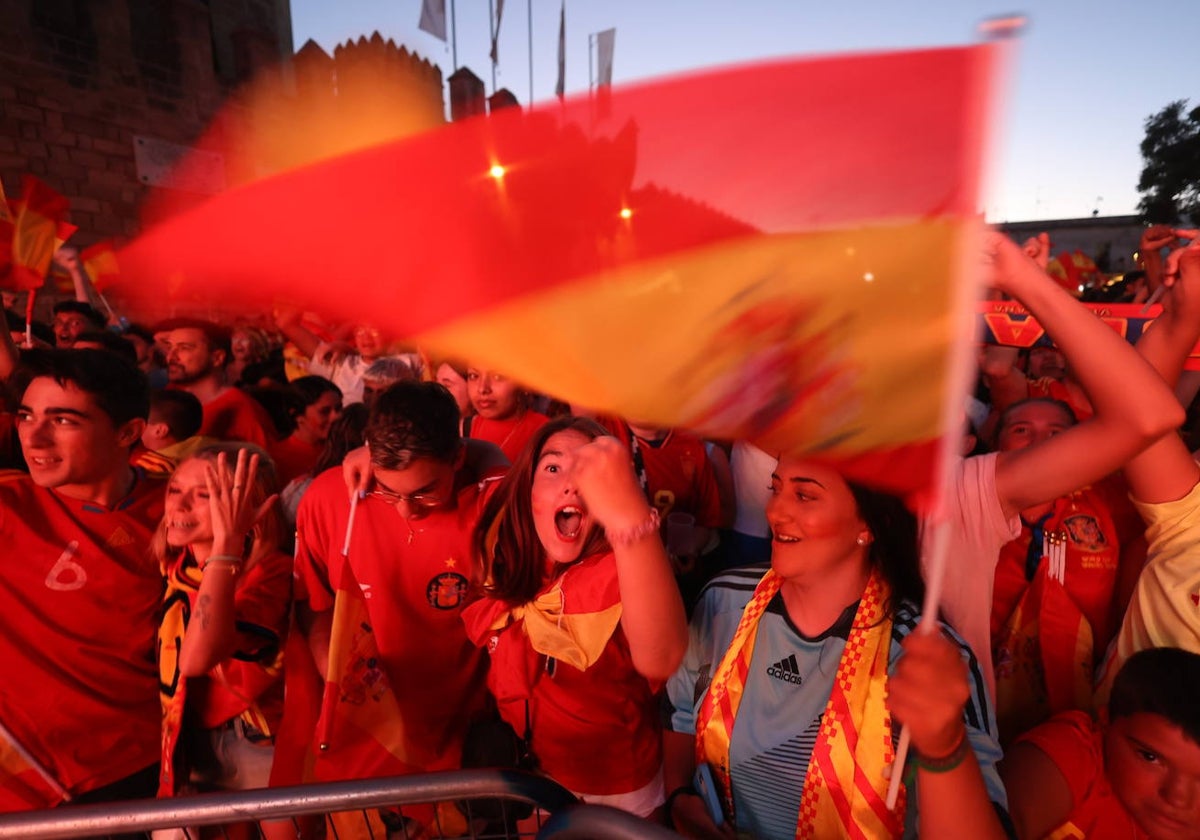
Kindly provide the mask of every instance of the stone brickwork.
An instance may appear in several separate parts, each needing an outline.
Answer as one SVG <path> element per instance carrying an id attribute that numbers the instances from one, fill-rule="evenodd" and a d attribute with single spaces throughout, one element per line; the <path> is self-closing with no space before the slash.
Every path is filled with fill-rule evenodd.
<path id="1" fill-rule="evenodd" d="M 181 145 L 193 144 L 237 83 L 291 55 L 290 15 L 285 0 L 0 0 L 0 30 L 5 33 L 5 49 L 0 52 L 0 177 L 9 196 L 16 194 L 22 173 L 34 174 L 71 200 L 71 221 L 80 228 L 72 242 L 82 247 L 102 238 L 127 239 L 139 230 L 139 207 L 153 189 L 139 182 L 135 165 L 134 137 L 141 136 Z"/>

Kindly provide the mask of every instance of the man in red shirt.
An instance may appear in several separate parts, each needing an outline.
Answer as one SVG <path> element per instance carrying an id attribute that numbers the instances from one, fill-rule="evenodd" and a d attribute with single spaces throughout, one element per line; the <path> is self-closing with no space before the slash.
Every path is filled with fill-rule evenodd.
<path id="1" fill-rule="evenodd" d="M 469 541 L 491 481 L 476 482 L 474 472 L 464 468 L 464 447 L 458 431 L 458 407 L 448 391 L 437 383 L 399 382 L 380 395 L 372 409 L 365 436 L 370 454 L 373 489 L 351 506 L 341 471 L 331 469 L 315 479 L 300 504 L 297 519 L 296 596 L 317 666 L 328 682 L 316 733 L 319 746 L 314 773 L 318 780 L 357 778 L 458 767 L 466 728 L 483 711 L 486 658 L 467 638 L 460 613 L 469 588 L 479 582 Z"/>
<path id="2" fill-rule="evenodd" d="M 171 328 L 164 338 L 169 386 L 190 392 L 199 399 L 203 407 L 204 419 L 199 434 L 223 440 L 239 440 L 255 444 L 265 449 L 275 436 L 271 431 L 272 423 L 264 408 L 251 397 L 226 382 L 225 367 L 231 354 L 230 334 L 228 330 L 212 322 L 196 319 L 177 319 L 170 323 Z"/>
<path id="3" fill-rule="evenodd" d="M 130 451 L 141 435 L 148 409 L 146 377 L 123 360 L 101 350 L 29 351 L 22 357 L 21 378 L 25 383 L 16 415 L 16 428 L 30 473 L 0 473 L 0 544 L 5 545 L 0 576 L 0 658 L 6 674 L 0 685 L 0 811 L 47 807 L 66 801 L 97 801 L 153 795 L 156 781 L 160 731 L 154 649 L 163 584 L 157 566 L 147 555 L 149 540 L 162 515 L 162 487 L 128 465 Z"/>

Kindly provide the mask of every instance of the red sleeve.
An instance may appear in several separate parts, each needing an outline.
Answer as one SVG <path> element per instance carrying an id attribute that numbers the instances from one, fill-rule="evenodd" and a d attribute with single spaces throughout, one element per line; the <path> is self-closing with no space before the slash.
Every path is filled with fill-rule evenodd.
<path id="1" fill-rule="evenodd" d="M 325 506 L 321 504 L 321 485 L 318 477 L 309 488 L 301 500 L 297 513 L 294 573 L 295 577 L 295 601 L 305 601 L 313 612 L 323 612 L 333 608 L 334 594 L 330 581 L 329 568 L 325 554 L 329 545 L 328 534 L 328 523 L 323 521 Z"/>
<path id="2" fill-rule="evenodd" d="M 629 429 L 625 422 L 619 418 L 609 415 L 597 415 L 594 419 L 597 423 L 612 435 L 620 440 L 627 446 L 631 445 Z"/>
<path id="3" fill-rule="evenodd" d="M 1018 738 L 1017 743 L 1028 743 L 1038 748 L 1050 758 L 1058 768 L 1067 782 L 1072 795 L 1073 809 L 1088 798 L 1096 783 L 1104 774 L 1102 743 L 1098 728 L 1086 712 L 1073 711 L 1058 714 Z"/>
<path id="4" fill-rule="evenodd" d="M 289 609 L 292 598 L 292 558 L 281 552 L 273 552 L 252 567 L 235 593 L 235 621 L 241 637 L 239 658 L 255 659 L 260 652 L 268 648 L 277 648 L 279 641 L 285 638 L 288 629 Z"/>
<path id="5" fill-rule="evenodd" d="M 1119 539 L 1123 545 L 1131 539 L 1143 535 L 1146 527 L 1144 522 L 1129 498 L 1129 487 L 1121 472 L 1110 475 L 1094 485 L 1094 489 L 1101 495 L 1108 507 Z"/>
<path id="6" fill-rule="evenodd" d="M 199 699 L 202 726 L 212 727 L 229 718 L 249 700 L 260 701 L 281 678 L 280 670 L 290 615 L 291 595 L 291 557 L 280 552 L 273 552 L 250 568 L 235 594 L 235 620 L 238 633 L 238 650 L 220 663 L 213 673 L 219 675 L 219 688 L 215 681 L 209 685 L 203 699 Z M 262 709 L 270 718 L 275 716 L 265 710 L 273 704 L 269 703 Z"/>
<path id="7" fill-rule="evenodd" d="M 252 443 L 266 450 L 275 439 L 273 432 L 273 423 L 266 411 L 253 397 L 247 397 L 246 401 L 239 409 L 232 425 L 228 433 L 229 438 Z"/>

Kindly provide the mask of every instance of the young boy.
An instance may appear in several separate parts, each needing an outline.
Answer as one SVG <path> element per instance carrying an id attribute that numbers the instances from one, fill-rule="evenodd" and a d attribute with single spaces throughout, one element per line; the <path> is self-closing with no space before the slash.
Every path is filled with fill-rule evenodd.
<path id="1" fill-rule="evenodd" d="M 130 450 L 142 433 L 148 408 L 146 378 L 129 363 L 103 350 L 50 350 L 25 353 L 15 427 L 30 474 L 5 472 L 0 479 L 0 647 L 5 676 L 0 687 L 0 812 L 48 807 L 69 799 L 77 802 L 137 798 L 154 794 L 160 750 L 158 684 L 153 657 L 164 582 L 156 564 L 148 558 L 148 545 L 163 512 L 163 487 L 129 465 Z"/>
<path id="2" fill-rule="evenodd" d="M 1022 736 L 1009 752 L 1000 770 L 1008 789 L 1010 812 L 1021 838 L 1057 838 L 1181 840 L 1200 837 L 1200 703 L 1200 655 L 1176 648 L 1154 648 L 1133 654 L 1116 677 L 1107 709 L 1108 724 L 1099 723 L 1083 712 L 1064 712 Z"/>

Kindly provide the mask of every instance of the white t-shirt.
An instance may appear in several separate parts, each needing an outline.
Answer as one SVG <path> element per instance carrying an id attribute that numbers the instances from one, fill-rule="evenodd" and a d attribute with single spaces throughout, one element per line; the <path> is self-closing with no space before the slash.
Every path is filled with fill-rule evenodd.
<path id="1" fill-rule="evenodd" d="M 308 374 L 322 376 L 333 382 L 343 393 L 343 405 L 362 402 L 363 394 L 363 376 L 374 361 L 368 362 L 361 355 L 354 353 L 346 354 L 332 364 L 323 361 L 332 348 L 328 342 L 322 342 L 316 349 L 308 366 Z M 380 357 L 398 359 L 406 363 L 415 373 L 420 374 L 419 359 L 413 353 L 399 356 Z M 417 366 L 414 368 L 413 358 L 417 358 Z"/>
<path id="2" fill-rule="evenodd" d="M 1002 546 L 1020 535 L 1022 526 L 1018 514 L 1006 520 L 996 487 L 996 461 L 998 452 L 958 460 L 946 503 L 946 514 L 951 528 L 940 609 L 943 616 L 972 648 L 988 683 L 990 696 L 995 697 L 995 681 L 991 651 L 990 624 L 995 570 Z M 932 550 L 931 523 L 927 521 L 922 529 L 922 563 L 926 567 Z"/>
<path id="3" fill-rule="evenodd" d="M 735 493 L 736 512 L 732 530 L 753 537 L 768 538 L 770 533 L 765 514 L 765 506 L 770 494 L 770 477 L 779 459 L 744 441 L 734 441 L 730 461 Z"/>

